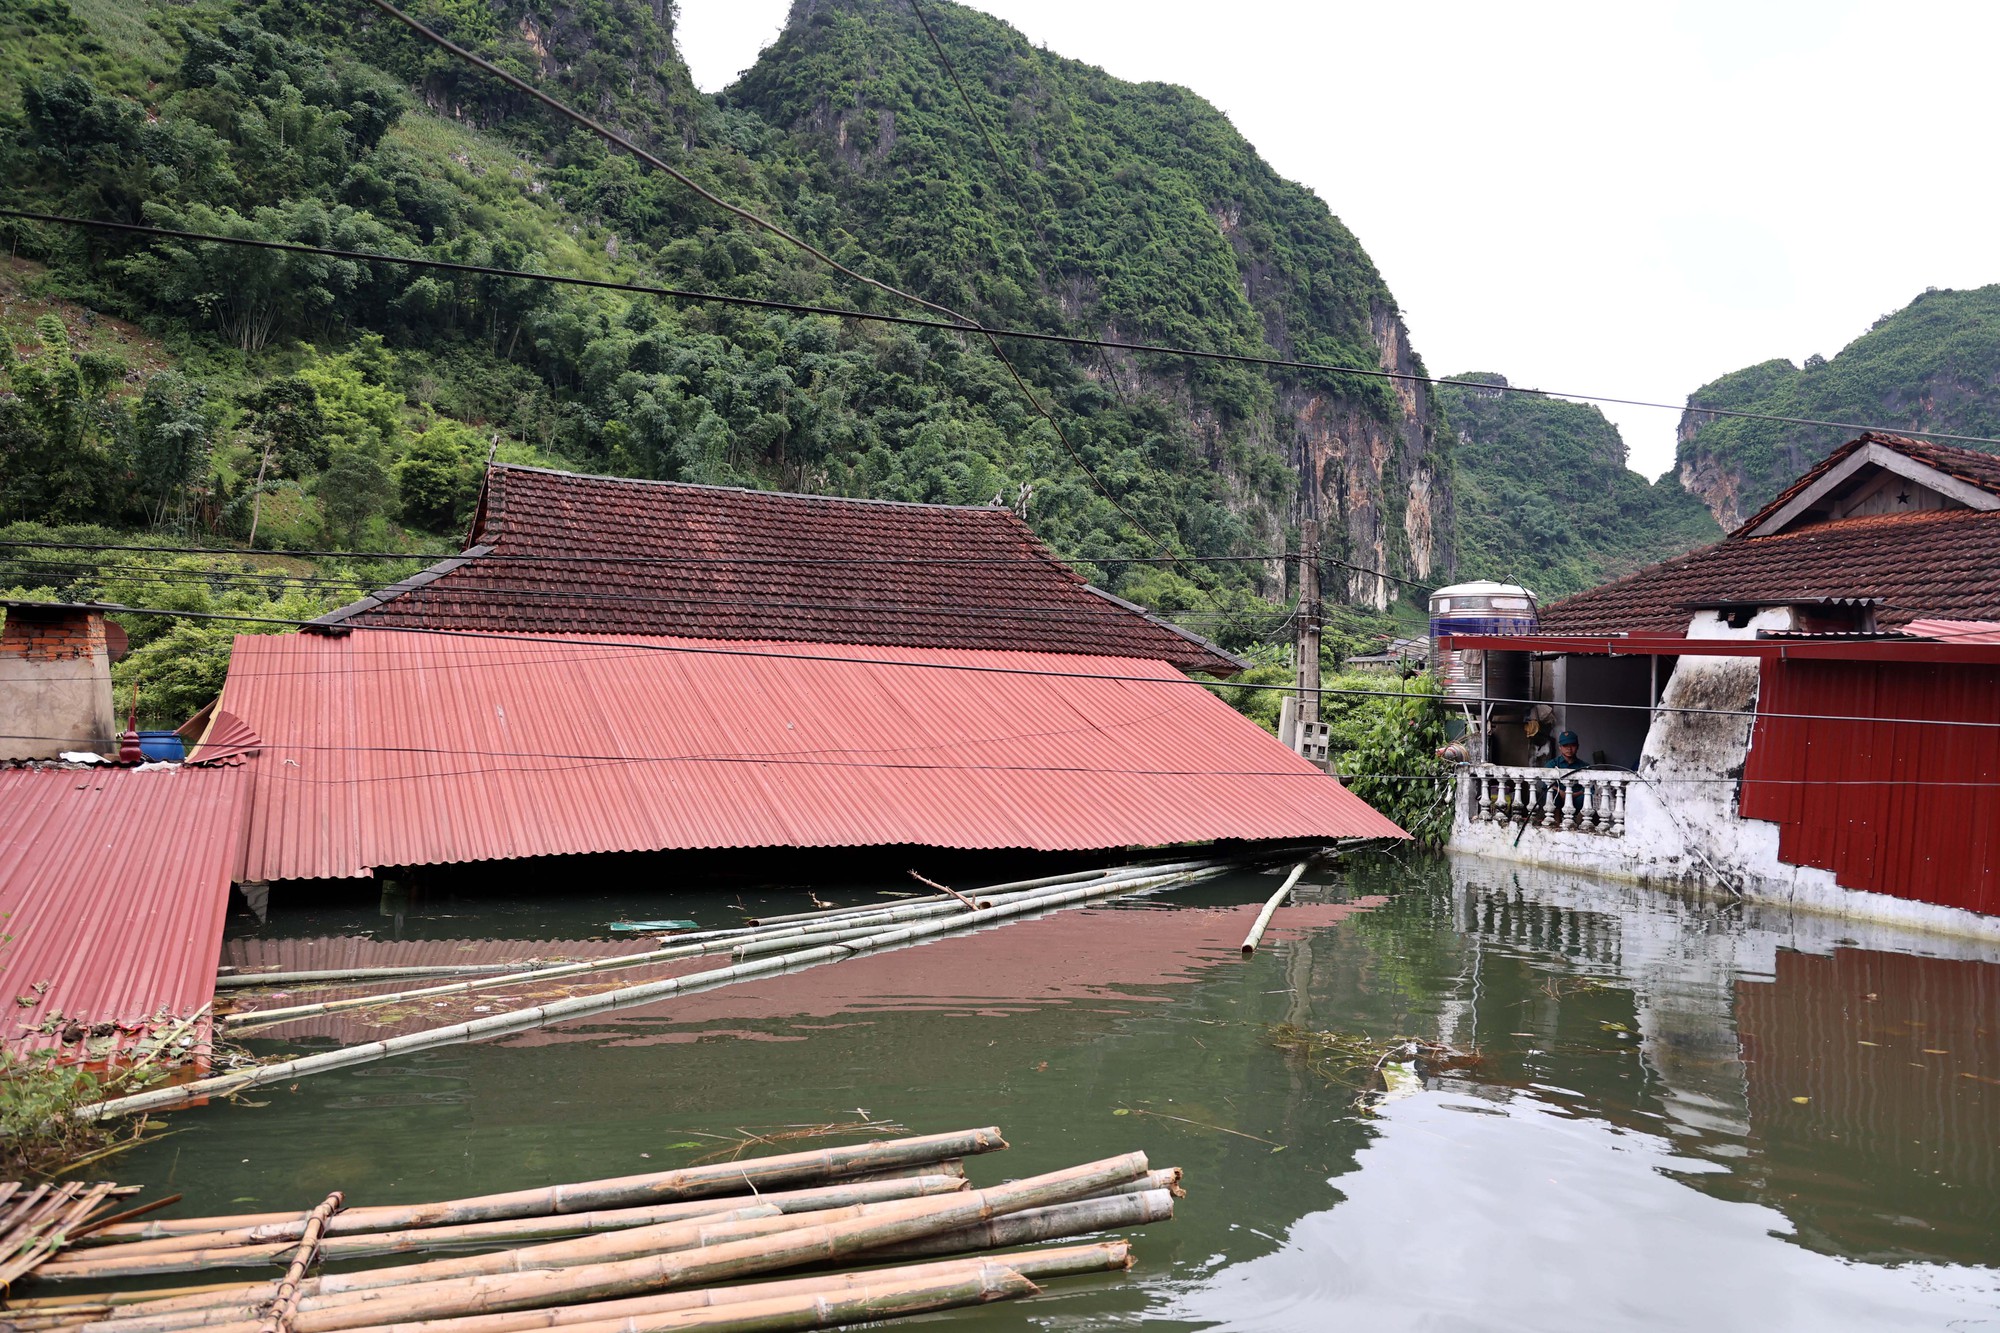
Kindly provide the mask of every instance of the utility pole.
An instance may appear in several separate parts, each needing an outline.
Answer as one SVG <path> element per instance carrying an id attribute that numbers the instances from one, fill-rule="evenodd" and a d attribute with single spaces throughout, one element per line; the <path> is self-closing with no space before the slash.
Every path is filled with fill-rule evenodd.
<path id="1" fill-rule="evenodd" d="M 1297 684 L 1299 688 L 1298 717 L 1303 735 L 1306 727 L 1317 722 L 1320 681 L 1320 633 L 1321 611 L 1319 580 L 1319 528 L 1317 520 L 1306 520 L 1302 527 L 1302 554 L 1300 580 L 1298 636 L 1295 651 Z"/>

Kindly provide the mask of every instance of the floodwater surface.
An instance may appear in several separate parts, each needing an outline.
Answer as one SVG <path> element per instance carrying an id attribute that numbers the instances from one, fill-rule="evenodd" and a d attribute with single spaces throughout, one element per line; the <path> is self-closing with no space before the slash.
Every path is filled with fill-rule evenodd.
<path id="1" fill-rule="evenodd" d="M 2000 1329 L 2000 967 L 1980 948 L 1478 861 L 1383 856 L 1311 876 L 1251 961 L 1236 948 L 1274 878 L 1249 874 L 1151 898 L 1068 912 L 513 1036 L 316 1076 L 171 1116 L 178 1132 L 122 1159 L 117 1178 L 186 1193 L 179 1215 L 306 1207 L 336 1187 L 354 1204 L 428 1200 L 676 1166 L 794 1127 L 870 1118 L 925 1132 L 999 1124 L 1013 1148 L 967 1164 L 979 1184 L 1137 1149 L 1188 1172 L 1176 1219 L 1136 1231 L 1133 1273 L 1053 1282 L 1044 1297 L 944 1316 L 969 1329 L 1498 1329 Z M 234 956 L 321 958 L 397 939 L 411 958 L 485 939 L 589 941 L 619 916 L 686 916 L 721 925 L 740 917 L 733 894 L 651 899 L 580 884 L 573 895 L 487 904 L 465 898 L 287 910 L 232 926 Z M 1480 1058 L 1456 1073 L 1393 1079 L 1387 1096 L 1363 1096 L 1339 1068 L 1283 1039 L 1310 1031 L 1443 1041 Z M 450 1004 L 298 1023 L 254 1049 L 298 1052 L 460 1017 Z M 479 1002 L 495 1011 L 534 999 L 504 991 Z"/>

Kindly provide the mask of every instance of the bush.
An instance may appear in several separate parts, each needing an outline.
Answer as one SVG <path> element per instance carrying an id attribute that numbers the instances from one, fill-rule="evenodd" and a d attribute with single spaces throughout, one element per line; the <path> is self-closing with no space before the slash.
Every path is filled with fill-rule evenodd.
<path id="1" fill-rule="evenodd" d="M 1450 836 L 1452 768 L 1435 753 L 1445 742 L 1445 712 L 1440 703 L 1441 692 L 1435 678 L 1427 673 L 1407 680 L 1351 671 L 1326 682 L 1326 687 L 1365 693 L 1323 695 L 1320 717 L 1330 725 L 1330 750 L 1334 767 L 1354 793 L 1403 827 L 1421 845 L 1438 846 Z"/>

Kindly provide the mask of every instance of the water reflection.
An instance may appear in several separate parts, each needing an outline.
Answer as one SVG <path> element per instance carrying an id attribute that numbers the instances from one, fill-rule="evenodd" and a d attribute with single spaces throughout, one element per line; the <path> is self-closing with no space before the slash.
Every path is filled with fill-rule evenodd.
<path id="1" fill-rule="evenodd" d="M 2000 1305 L 2000 970 L 1989 950 L 1490 863 L 1382 857 L 1322 878 L 1247 964 L 1235 948 L 1270 879 L 1252 875 L 1160 899 L 1060 915 L 532 1033 L 310 1079 L 255 1108 L 211 1106 L 177 1118 L 185 1133 L 131 1156 L 120 1177 L 187 1190 L 192 1210 L 311 1201 L 335 1186 L 366 1202 L 426 1199 L 676 1164 L 740 1127 L 815 1122 L 865 1112 L 927 1131 L 999 1122 L 1017 1148 L 970 1168 L 982 1183 L 1135 1148 L 1188 1169 L 1191 1192 L 1174 1223 L 1141 1234 L 1138 1270 L 955 1319 L 974 1328 L 1230 1327 L 1555 1328 L 1975 1328 Z M 1273 1024 L 1442 1039 L 1486 1057 L 1472 1076 L 1443 1078 L 1369 1111 L 1271 1043 Z M 515 935 L 588 942 L 606 906 L 514 908 Z M 437 1018 L 407 1013 L 285 1034 L 288 1041 L 376 1036 Z M 478 935 L 478 905 L 456 902 L 449 921 L 402 923 L 431 940 Z M 297 933 L 359 939 L 366 924 L 319 915 Z"/>

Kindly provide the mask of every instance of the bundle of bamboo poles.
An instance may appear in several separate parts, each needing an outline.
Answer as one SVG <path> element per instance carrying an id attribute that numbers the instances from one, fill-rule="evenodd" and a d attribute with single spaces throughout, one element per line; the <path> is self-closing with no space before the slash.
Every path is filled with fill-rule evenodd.
<path id="1" fill-rule="evenodd" d="M 339 1192 L 300 1212 L 153 1220 L 103 1228 L 31 1275 L 29 1296 L 9 1298 L 0 1320 L 23 1333 L 503 1333 L 560 1326 L 578 1333 L 824 1328 L 1035 1294 L 1044 1279 L 1129 1268 L 1131 1248 L 1123 1239 L 1022 1250 L 1010 1249 L 1172 1218 L 1180 1171 L 1152 1169 L 1138 1152 L 981 1189 L 967 1180 L 962 1159 L 1008 1146 L 994 1127 L 522 1190 L 431 1204 L 344 1207 Z M 136 1277 L 275 1266 L 279 1278 L 132 1290 Z M 409 1255 L 423 1258 L 329 1271 L 339 1261 Z M 809 1270 L 780 1280 L 748 1281 L 789 1269 Z"/>
<path id="2" fill-rule="evenodd" d="M 373 996 L 238 1013 L 229 1022 L 232 1036 L 275 1022 L 348 1009 L 437 997 L 715 953 L 730 953 L 735 961 L 725 966 L 550 1002 L 106 1100 L 77 1108 L 78 1118 L 95 1119 L 162 1109 L 214 1096 L 229 1096 L 255 1086 L 453 1044 L 486 1039 L 614 1009 L 679 996 L 851 958 L 875 950 L 898 947 L 1015 918 L 1125 895 L 1194 883 L 1236 869 L 1240 860 L 1212 859 L 1074 873 L 982 889 L 970 907 L 960 897 L 880 908 L 841 909 L 771 925 L 755 925 L 651 952 Z"/>

